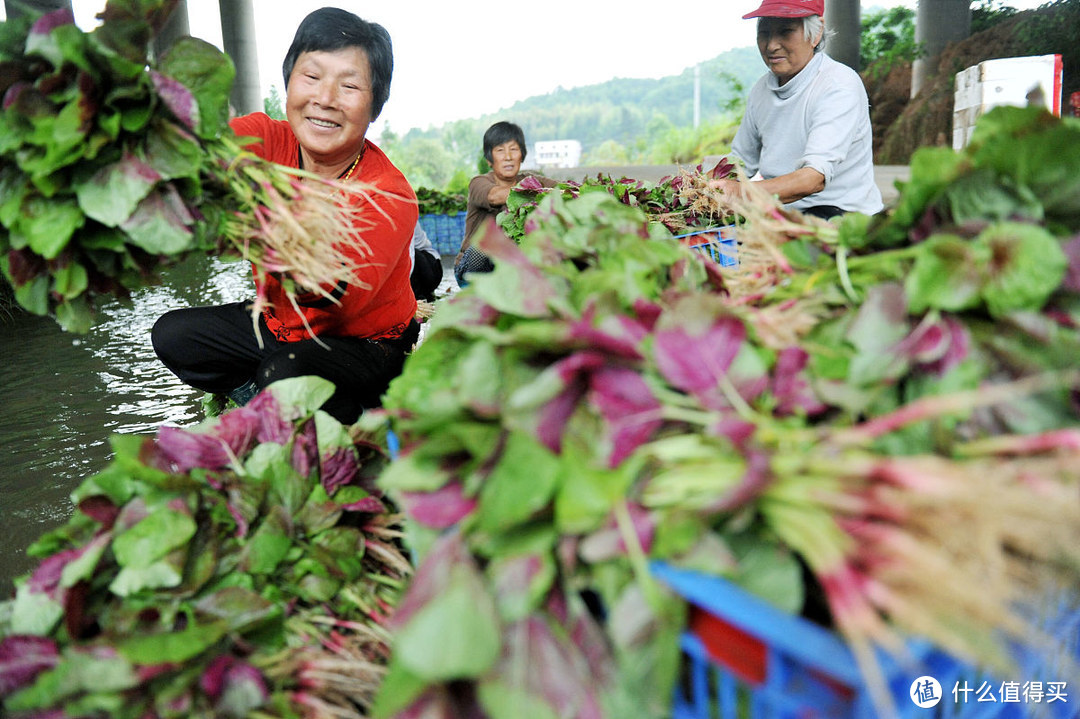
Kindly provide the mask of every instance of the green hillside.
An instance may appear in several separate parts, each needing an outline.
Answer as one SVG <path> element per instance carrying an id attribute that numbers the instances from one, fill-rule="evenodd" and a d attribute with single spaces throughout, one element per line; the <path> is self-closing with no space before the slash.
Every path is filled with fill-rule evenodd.
<path id="1" fill-rule="evenodd" d="M 574 139 L 582 142 L 584 163 L 603 164 L 614 159 L 624 162 L 677 162 L 681 153 L 696 154 L 702 147 L 729 137 L 748 89 L 765 70 L 756 48 L 746 47 L 728 51 L 700 65 L 700 129 L 692 130 L 694 106 L 694 68 L 689 67 L 680 74 L 656 79 L 617 78 L 603 83 L 568 89 L 560 88 L 546 95 L 530 97 L 496 113 L 450 123 L 426 130 L 414 129 L 402 136 L 385 133 L 380 144 L 415 186 L 442 188 L 465 181 L 477 170 L 484 130 L 497 120 L 509 120 L 522 126 L 530 147 L 537 141 Z"/>

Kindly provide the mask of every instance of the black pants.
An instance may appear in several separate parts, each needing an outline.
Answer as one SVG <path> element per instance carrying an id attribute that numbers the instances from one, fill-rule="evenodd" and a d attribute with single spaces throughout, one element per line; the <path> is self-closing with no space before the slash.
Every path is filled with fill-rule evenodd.
<path id="1" fill-rule="evenodd" d="M 846 212 L 837 206 L 820 205 L 807 208 L 800 211 L 804 214 L 811 215 L 827 220 L 829 220 L 842 215 Z"/>
<path id="2" fill-rule="evenodd" d="M 434 301 L 434 293 L 442 281 L 443 275 L 442 261 L 426 251 L 416 251 L 414 261 L 414 266 L 410 278 L 413 291 L 416 298 L 428 301 Z"/>
<path id="3" fill-rule="evenodd" d="M 248 303 L 241 302 L 226 305 L 199 307 L 170 311 L 158 319 L 152 330 L 151 339 L 159 359 L 183 382 L 203 391 L 225 394 L 252 380 L 260 390 L 277 380 L 306 375 L 320 376 L 334 383 L 337 391 L 321 408 L 345 424 L 355 422 L 365 408 L 378 407 L 390 381 L 401 373 L 405 357 L 418 339 L 420 325 L 414 320 L 400 339 L 375 341 L 355 338 L 327 337 L 319 339 L 325 346 L 313 340 L 281 342 L 274 337 L 260 315 L 259 327 L 263 348 L 258 345 Z"/>

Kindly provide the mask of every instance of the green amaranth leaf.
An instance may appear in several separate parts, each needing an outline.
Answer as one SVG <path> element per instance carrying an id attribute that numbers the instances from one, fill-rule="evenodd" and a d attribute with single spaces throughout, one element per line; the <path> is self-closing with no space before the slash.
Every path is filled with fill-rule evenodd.
<path id="1" fill-rule="evenodd" d="M 1043 228 L 1037 225 L 1012 222 L 1002 222 L 987 228 L 974 241 L 986 246 L 991 260 L 986 283 L 982 289 L 982 296 L 992 317 L 998 317 L 1013 311 L 1033 311 L 1041 309 L 1051 294 L 1060 286 L 1069 263 L 1057 239 Z"/>
<path id="2" fill-rule="evenodd" d="M 544 699 L 533 694 L 521 687 L 512 686 L 503 681 L 489 680 L 481 683 L 478 689 L 478 697 L 485 713 L 491 719 L 516 719 L 520 717 L 530 717 L 530 719 L 559 719 L 559 714 Z"/>
<path id="3" fill-rule="evenodd" d="M 120 566 L 136 569 L 147 568 L 174 549 L 185 545 L 196 532 L 196 524 L 189 511 L 181 511 L 171 506 L 160 506 L 131 528 L 117 535 L 113 541 L 113 552 Z"/>
<path id="4" fill-rule="evenodd" d="M 501 645 L 500 631 L 493 602 L 480 577 L 472 567 L 459 564 L 449 568 L 450 578 L 442 592 L 418 611 L 399 631 L 395 639 L 394 652 L 401 665 L 411 673 L 430 681 L 445 681 L 478 677 L 487 672 L 498 658 Z"/>
<path id="5" fill-rule="evenodd" d="M 23 203 L 21 215 L 17 223 L 17 229 L 25 240 L 25 245 L 42 257 L 48 260 L 55 259 L 68 244 L 73 234 L 85 224 L 85 216 L 73 198 L 47 198 L 39 196 L 32 196 Z"/>
<path id="6" fill-rule="evenodd" d="M 130 662 L 121 657 L 109 656 L 73 648 L 64 651 L 61 662 L 55 667 L 40 674 L 32 685 L 5 699 L 4 708 L 13 712 L 54 707 L 65 698 L 77 696 L 84 693 L 105 694 L 127 690 L 138 686 L 140 680 Z"/>
<path id="7" fill-rule="evenodd" d="M 292 531 L 290 517 L 281 506 L 272 506 L 266 512 L 266 516 L 242 550 L 241 568 L 252 574 L 271 574 L 285 557 L 292 546 Z"/>
<path id="8" fill-rule="evenodd" d="M 10 633 L 15 634 L 23 634 L 37 636 L 47 636 L 60 620 L 64 612 L 62 604 L 46 595 L 39 592 L 31 592 L 28 582 L 24 582 L 17 587 L 10 620 Z"/>
<path id="9" fill-rule="evenodd" d="M 34 314 L 42 316 L 48 314 L 48 294 L 50 281 L 46 275 L 39 275 L 32 280 L 14 289 L 15 300 L 25 309 Z"/>
<path id="10" fill-rule="evenodd" d="M 199 599 L 196 605 L 198 612 L 213 619 L 218 619 L 227 623 L 230 631 L 243 632 L 281 614 L 283 608 L 247 588 L 234 586 L 222 588 Z"/>
<path id="11" fill-rule="evenodd" d="M 193 235 L 191 226 L 196 222 L 174 187 L 169 184 L 157 188 L 139 203 L 134 213 L 121 223 L 121 227 L 128 235 L 132 243 L 152 254 L 169 255 L 176 255 L 193 248 Z"/>
<path id="12" fill-rule="evenodd" d="M 85 292 L 89 284 L 89 278 L 86 268 L 77 262 L 72 262 L 54 270 L 52 291 L 62 299 L 70 300 L 77 297 Z"/>
<path id="13" fill-rule="evenodd" d="M 160 72 L 182 84 L 191 94 L 197 106 L 198 122 L 194 129 L 201 138 L 216 138 L 226 129 L 229 116 L 229 98 L 236 69 L 229 57 L 209 43 L 192 37 L 177 39 L 159 65 Z"/>
<path id="14" fill-rule="evenodd" d="M 61 300 L 55 309 L 55 317 L 57 322 L 65 331 L 77 334 L 84 334 L 89 331 L 93 323 L 93 312 L 87 297 L 83 295 L 70 299 Z"/>
<path id="15" fill-rule="evenodd" d="M 959 311 L 977 306 L 984 279 L 984 269 L 989 259 L 989 248 L 984 244 L 972 243 L 952 234 L 939 234 L 923 243 L 905 283 L 909 312 L 919 314 L 929 309 Z"/>
<path id="16" fill-rule="evenodd" d="M 561 468 L 558 457 L 532 437 L 520 432 L 512 432 L 509 436 L 501 457 L 487 478 L 481 491 L 477 515 L 478 525 L 481 529 L 494 532 L 507 530 L 527 520 L 550 502 L 559 482 Z"/>
<path id="17" fill-rule="evenodd" d="M 333 383 L 323 378 L 314 376 L 304 376 L 285 379 L 274 383 L 272 393 L 279 404 L 283 414 L 298 417 L 310 416 L 332 396 L 335 390 Z"/>
<path id="18" fill-rule="evenodd" d="M 428 687 L 428 681 L 405 668 L 396 652 L 391 654 L 387 674 L 376 695 L 375 700 L 370 712 L 372 719 L 390 719 L 397 716 L 411 705 Z"/>
<path id="19" fill-rule="evenodd" d="M 438 461 L 424 456 L 419 453 L 411 453 L 394 460 L 381 474 L 378 481 L 380 487 L 386 490 L 409 492 L 413 491 L 432 492 L 442 487 L 450 478 L 450 473 L 441 468 Z"/>
<path id="20" fill-rule="evenodd" d="M 183 577 L 183 569 L 187 554 L 182 550 L 178 550 L 168 556 L 146 566 L 132 567 L 122 567 L 109 586 L 110 591 L 120 597 L 129 597 L 147 589 L 171 588 L 179 586 Z"/>
<path id="21" fill-rule="evenodd" d="M 136 635 L 125 639 L 117 643 L 116 648 L 120 655 L 136 664 L 154 665 L 171 662 L 185 662 L 204 652 L 220 640 L 230 630 L 226 621 L 213 621 L 208 623 L 190 622 L 184 629 L 174 632 Z"/>
<path id="22" fill-rule="evenodd" d="M 84 181 L 77 184 L 74 189 L 81 209 L 88 216 L 109 227 L 116 227 L 128 220 L 162 177 L 159 173 L 128 150 L 121 159 L 104 167 Z"/>

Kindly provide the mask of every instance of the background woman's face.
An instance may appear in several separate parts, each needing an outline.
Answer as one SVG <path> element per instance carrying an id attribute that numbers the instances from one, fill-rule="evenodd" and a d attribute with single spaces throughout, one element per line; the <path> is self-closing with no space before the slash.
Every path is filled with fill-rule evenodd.
<path id="1" fill-rule="evenodd" d="M 506 181 L 514 180 L 519 173 L 522 160 L 522 150 L 516 141 L 510 140 L 492 148 L 491 152 L 492 158 L 492 168 L 497 178 Z"/>
<path id="2" fill-rule="evenodd" d="M 339 162 L 352 159 L 359 152 L 371 119 L 372 94 L 369 62 L 364 49 L 354 47 L 332 52 L 317 51 L 302 53 L 297 59 L 290 76 L 286 97 L 286 112 L 287 118 L 302 148 L 311 156 L 325 163 Z"/>
<path id="3" fill-rule="evenodd" d="M 781 85 L 785 84 L 805 67 L 813 57 L 815 43 L 805 37 L 803 18 L 786 18 L 764 17 L 758 21 L 757 42 L 759 51 L 768 68 L 776 75 Z"/>

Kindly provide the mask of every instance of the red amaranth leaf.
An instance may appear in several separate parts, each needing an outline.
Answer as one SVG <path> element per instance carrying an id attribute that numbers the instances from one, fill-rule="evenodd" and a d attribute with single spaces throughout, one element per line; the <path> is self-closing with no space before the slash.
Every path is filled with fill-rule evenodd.
<path id="1" fill-rule="evenodd" d="M 640 374 L 629 368 L 608 366 L 591 373 L 590 381 L 589 400 L 605 418 L 612 447 L 608 462 L 610 467 L 617 466 L 642 444 L 649 440 L 662 423 L 660 414 L 661 404 Z"/>
<path id="2" fill-rule="evenodd" d="M 538 412 L 537 437 L 543 444 L 554 452 L 560 452 L 563 431 L 564 427 L 588 388 L 588 377 L 591 372 L 603 366 L 606 361 L 604 356 L 595 352 L 579 352 L 563 359 L 553 365 L 550 369 L 558 375 L 564 388 L 558 395 L 546 403 Z"/>
<path id="3" fill-rule="evenodd" d="M 52 30 L 60 26 L 74 24 L 75 20 L 72 11 L 69 7 L 64 7 L 59 9 L 46 13 L 37 19 L 30 28 L 29 35 L 31 37 L 35 35 L 46 35 L 52 32 Z"/>
<path id="4" fill-rule="evenodd" d="M 542 184 L 535 176 L 529 175 L 520 182 L 517 187 L 520 189 L 530 191 L 543 191 L 546 189 Z"/>
<path id="5" fill-rule="evenodd" d="M 731 176 L 735 171 L 735 165 L 728 161 L 727 157 L 725 157 L 720 159 L 714 168 L 710 171 L 710 179 L 725 179 Z"/>
<path id="6" fill-rule="evenodd" d="M 606 561 L 627 555 L 628 551 L 623 533 L 613 515 L 605 527 L 584 538 L 580 545 L 581 556 L 591 563 L 596 563 Z M 656 520 L 652 513 L 640 505 L 631 503 L 627 505 L 633 529 L 639 545 L 647 555 L 651 552 L 656 529 Z"/>
<path id="7" fill-rule="evenodd" d="M 78 505 L 79 511 L 98 522 L 102 525 L 104 529 L 111 529 L 121 509 L 104 495 L 94 495 L 96 496 L 87 497 L 80 501 Z"/>
<path id="8" fill-rule="evenodd" d="M 929 373 L 943 375 L 969 357 L 971 342 L 971 338 L 966 326 L 954 317 L 945 315 L 938 324 L 941 329 L 941 340 L 945 347 L 943 352 L 930 362 L 918 356 L 922 369 Z"/>
<path id="9" fill-rule="evenodd" d="M 0 696 L 8 696 L 18 689 L 32 684 L 40 673 L 55 666 L 59 661 L 59 649 L 53 640 L 43 637 L 20 635 L 11 635 L 0 640 Z"/>
<path id="10" fill-rule="evenodd" d="M 172 114 L 189 130 L 195 131 L 199 121 L 199 111 L 194 97 L 190 90 L 180 82 L 153 69 L 150 74 L 155 90 L 159 97 Z"/>
<path id="11" fill-rule="evenodd" d="M 1071 292 L 1080 293 L 1080 234 L 1078 234 L 1064 243 L 1062 247 L 1068 260 L 1068 267 L 1062 283 L 1062 288 Z"/>
<path id="12" fill-rule="evenodd" d="M 22 93 L 33 88 L 30 83 L 23 81 L 18 81 L 13 84 L 4 92 L 2 106 L 2 110 L 8 110 L 13 104 L 17 103 Z"/>
<path id="13" fill-rule="evenodd" d="M 511 271 L 516 275 L 515 286 L 522 288 L 529 288 L 527 292 L 518 293 L 506 306 L 498 306 L 500 310 L 513 312 L 528 317 L 543 317 L 549 313 L 548 307 L 550 302 L 556 299 L 559 295 L 546 274 L 530 260 L 514 242 L 495 226 L 494 219 L 483 225 L 474 237 L 473 244 L 478 250 L 486 254 L 498 264 L 497 271 Z M 494 296 L 484 295 L 484 299 L 493 305 L 500 304 L 493 301 Z"/>
<path id="14" fill-rule="evenodd" d="M 432 492 L 402 492 L 401 497 L 402 505 L 408 516 L 422 525 L 436 529 L 446 529 L 456 524 L 472 513 L 477 505 L 476 499 L 464 496 L 461 482 L 453 481 Z"/>
<path id="15" fill-rule="evenodd" d="M 777 400 L 776 413 L 781 416 L 792 415 L 799 409 L 808 416 L 819 414 L 827 409 L 826 405 L 820 400 L 810 387 L 806 379 L 805 370 L 809 360 L 809 354 L 799 347 L 787 347 L 778 354 L 773 374 L 773 393 Z"/>
<path id="16" fill-rule="evenodd" d="M 569 337 L 570 341 L 577 341 L 594 350 L 611 354 L 626 359 L 641 359 L 640 345 L 649 330 L 641 321 L 622 315 L 614 315 L 604 312 L 598 312 L 595 303 L 590 302 L 583 312 L 581 319 L 570 323 Z M 596 321 L 599 313 L 600 319 Z"/>
<path id="17" fill-rule="evenodd" d="M 173 471 L 185 473 L 194 468 L 220 469 L 228 466 L 231 460 L 225 443 L 215 436 L 164 425 L 159 431 L 156 444 L 162 456 L 171 464 Z"/>
<path id="18" fill-rule="evenodd" d="M 47 267 L 46 261 L 38 255 L 27 248 L 17 250 L 9 250 L 8 254 L 10 278 L 14 287 L 20 287 L 46 271 Z"/>
<path id="19" fill-rule="evenodd" d="M 387 506 L 378 498 L 373 496 L 369 496 L 362 499 L 346 504 L 341 505 L 342 509 L 353 512 L 373 514 L 382 514 L 387 512 Z"/>
<path id="20" fill-rule="evenodd" d="M 296 470 L 300 477 L 308 477 L 318 461 L 318 443 L 314 420 L 307 420 L 301 430 L 294 438 L 291 456 L 292 467 Z"/>
<path id="21" fill-rule="evenodd" d="M 323 488 L 328 495 L 332 495 L 341 487 L 351 484 L 358 477 L 359 469 L 355 453 L 350 447 L 339 447 L 332 452 L 324 454 L 320 459 L 320 478 Z"/>
<path id="22" fill-rule="evenodd" d="M 735 317 L 721 317 L 701 334 L 681 327 L 658 330 L 655 334 L 654 356 L 658 367 L 663 375 L 674 387 L 695 394 L 703 393 L 716 387 L 720 379 L 726 375 L 745 338 L 746 331 L 742 322 Z"/>
<path id="23" fill-rule="evenodd" d="M 256 433 L 256 438 L 259 443 L 267 442 L 285 445 L 291 437 L 294 429 L 293 424 L 282 416 L 280 404 L 271 392 L 260 392 L 244 407 L 258 414 L 259 418 L 259 427 Z"/>

